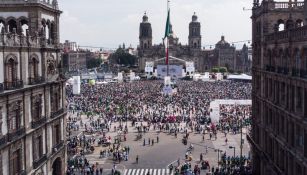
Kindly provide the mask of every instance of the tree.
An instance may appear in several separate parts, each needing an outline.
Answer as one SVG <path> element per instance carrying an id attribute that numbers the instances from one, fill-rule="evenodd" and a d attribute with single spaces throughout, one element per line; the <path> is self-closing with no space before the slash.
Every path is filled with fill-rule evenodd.
<path id="1" fill-rule="evenodd" d="M 212 68 L 212 72 L 215 73 L 219 72 L 219 69 L 217 68 Z"/>
<path id="2" fill-rule="evenodd" d="M 220 73 L 224 73 L 227 72 L 227 68 L 225 67 L 220 67 L 219 70 Z"/>
<path id="3" fill-rule="evenodd" d="M 87 59 L 87 68 L 90 69 L 100 67 L 100 66 L 102 62 L 102 61 L 103 60 L 94 58 L 91 58 Z"/>
<path id="4" fill-rule="evenodd" d="M 137 57 L 128 53 L 123 49 L 122 48 L 118 48 L 115 53 L 111 54 L 110 57 L 111 63 L 116 64 L 124 65 L 127 66 L 131 66 L 135 65 L 136 61 L 137 61 Z"/>

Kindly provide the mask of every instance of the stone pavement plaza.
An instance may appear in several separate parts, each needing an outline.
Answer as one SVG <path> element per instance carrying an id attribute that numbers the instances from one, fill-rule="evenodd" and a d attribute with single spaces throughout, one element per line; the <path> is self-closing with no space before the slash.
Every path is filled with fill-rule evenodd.
<path id="1" fill-rule="evenodd" d="M 217 160 L 219 155 L 215 150 L 219 149 L 227 154 L 227 156 L 233 156 L 233 149 L 229 149 L 229 146 L 234 146 L 236 149 L 236 155 L 240 155 L 240 134 L 234 135 L 230 133 L 227 134 L 228 144 L 225 144 L 225 137 L 223 133 L 218 133 L 217 140 L 209 140 L 209 134 L 205 134 L 205 139 L 203 142 L 201 134 L 191 133 L 187 146 L 182 143 L 183 134 L 178 134 L 177 138 L 173 135 L 167 133 L 154 131 L 152 127 L 151 127 L 150 131 L 144 134 L 141 140 L 136 141 L 136 137 L 137 133 L 135 128 L 131 127 L 131 122 L 128 122 L 129 132 L 127 135 L 127 141 L 122 142 L 122 146 L 130 146 L 130 152 L 128 161 L 123 161 L 119 164 L 116 164 L 117 168 L 122 171 L 124 175 L 139 175 L 143 174 L 146 175 L 147 171 L 151 171 L 150 175 L 168 174 L 168 165 L 172 163 L 176 166 L 179 157 L 182 164 L 184 161 L 186 151 L 191 142 L 195 148 L 192 152 L 193 159 L 191 162 L 193 167 L 200 160 L 200 153 L 204 153 L 203 159 L 209 161 L 210 166 L 217 167 Z M 90 163 L 91 164 L 99 163 L 99 167 L 103 167 L 104 170 L 111 169 L 113 165 L 112 157 L 108 158 L 99 158 L 100 149 L 105 149 L 105 147 L 95 147 L 95 152 L 86 156 Z M 246 139 L 245 129 L 243 129 L 243 136 L 244 142 L 242 152 L 243 150 L 243 155 L 248 156 L 250 148 Z M 111 130 L 107 135 L 112 137 L 112 138 L 118 134 L 113 130 L 114 123 Z M 148 138 L 156 140 L 155 141 L 154 145 L 148 145 Z M 139 164 L 136 163 L 136 156 L 139 155 Z M 143 146 L 143 139 L 146 138 L 146 146 Z M 86 117 L 82 116 L 83 121 L 87 121 Z M 157 136 L 159 136 L 159 143 L 156 143 Z M 82 127 L 78 133 L 82 133 Z M 206 152 L 206 146 L 208 146 L 207 153 Z M 118 121 L 115 125 L 119 125 Z M 144 121 L 143 124 L 147 125 Z"/>

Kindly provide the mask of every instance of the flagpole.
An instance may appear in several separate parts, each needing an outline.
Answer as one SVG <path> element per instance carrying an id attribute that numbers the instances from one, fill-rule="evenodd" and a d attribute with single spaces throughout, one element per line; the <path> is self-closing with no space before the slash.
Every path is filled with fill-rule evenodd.
<path id="1" fill-rule="evenodd" d="M 167 40 L 166 49 L 167 47 L 166 53 L 167 51 L 166 56 L 166 58 L 167 62 L 166 60 L 167 64 L 167 76 L 169 76 L 169 38 L 167 35 Z M 169 12 L 170 8 L 170 3 L 169 5 L 170 1 L 171 0 L 167 0 L 167 14 Z"/>

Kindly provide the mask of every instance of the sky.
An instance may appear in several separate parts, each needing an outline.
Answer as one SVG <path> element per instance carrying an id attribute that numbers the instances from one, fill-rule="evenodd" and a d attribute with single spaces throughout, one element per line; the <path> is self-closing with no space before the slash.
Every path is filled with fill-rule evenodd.
<path id="1" fill-rule="evenodd" d="M 109 48 L 116 48 L 121 44 L 125 43 L 126 46 L 132 45 L 135 48 L 139 42 L 139 26 L 145 11 L 146 11 L 153 29 L 153 43 L 158 44 L 162 42 L 162 38 L 164 34 L 167 12 L 167 0 L 58 0 L 60 8 L 63 12 L 60 19 L 61 42 L 68 40 L 77 42 L 81 46 L 91 46 Z M 242 8 L 251 9 L 252 5 L 252 0 L 171 0 L 170 4 L 171 12 L 171 21 L 175 35 L 179 38 L 179 42 L 186 45 L 188 41 L 188 27 L 194 12 L 198 15 L 198 20 L 201 24 L 202 45 L 207 48 L 215 44 L 220 40 L 223 34 L 229 43 L 240 41 L 251 40 L 251 10 L 244 10 Z M 239 44 L 237 47 L 241 47 Z"/>

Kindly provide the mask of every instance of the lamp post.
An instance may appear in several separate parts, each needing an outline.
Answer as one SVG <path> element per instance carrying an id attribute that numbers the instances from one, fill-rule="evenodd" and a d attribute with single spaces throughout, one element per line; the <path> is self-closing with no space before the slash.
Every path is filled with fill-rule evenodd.
<path id="1" fill-rule="evenodd" d="M 126 87 L 126 97 L 127 101 L 126 106 L 126 126 L 128 129 L 128 123 L 127 125 L 128 121 L 128 101 L 129 103 L 128 98 L 128 92 Z"/>
<path id="2" fill-rule="evenodd" d="M 229 149 L 234 149 L 234 155 L 233 155 L 235 159 L 235 149 L 237 149 L 233 146 L 229 146 Z"/>
<path id="3" fill-rule="evenodd" d="M 220 151 L 222 154 L 223 151 L 219 149 L 216 149 L 215 152 L 217 151 L 218 153 L 218 157 L 217 161 L 218 165 L 218 170 L 219 168 L 219 166 L 220 162 L 219 164 L 220 160 Z"/>
<path id="4" fill-rule="evenodd" d="M 242 166 L 242 155 L 243 143 L 243 139 L 242 136 L 243 138 L 242 127 L 243 129 L 242 120 L 244 119 L 241 119 L 240 122 L 240 140 L 241 138 L 240 143 L 240 166 Z M 242 118 L 245 118 L 245 110 L 243 111 L 243 115 L 244 117 Z"/>

